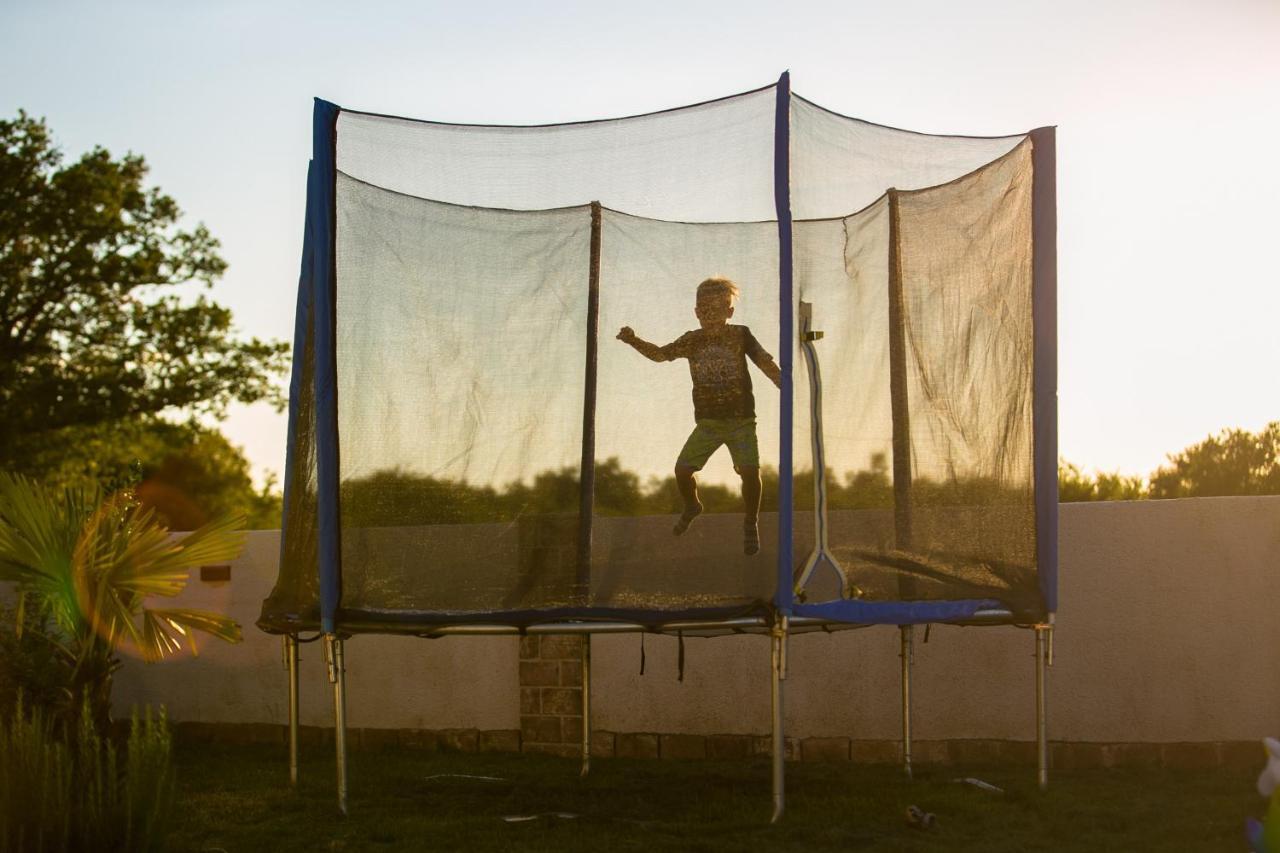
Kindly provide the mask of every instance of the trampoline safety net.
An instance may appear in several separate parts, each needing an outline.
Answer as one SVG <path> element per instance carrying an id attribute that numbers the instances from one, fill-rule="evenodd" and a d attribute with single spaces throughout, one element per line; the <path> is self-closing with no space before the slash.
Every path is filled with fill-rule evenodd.
<path id="1" fill-rule="evenodd" d="M 548 126 L 464 126 L 365 114 L 318 101 L 295 339 L 280 576 L 259 621 L 267 631 L 478 622 L 520 625 L 555 619 L 623 619 L 648 624 L 784 612 L 863 622 L 935 621 L 998 606 L 1037 619 L 1056 606 L 1056 527 L 1052 129 L 988 138 L 924 135 L 840 116 L 790 93 L 786 75 L 777 85 L 708 103 L 630 118 Z M 702 514 L 675 536 L 688 500 L 676 475 L 677 460 L 695 474 Z M 761 484 L 756 554 L 748 534 L 756 470 Z M 715 276 L 736 284 L 734 300 L 713 286 L 699 298 L 699 283 Z"/>

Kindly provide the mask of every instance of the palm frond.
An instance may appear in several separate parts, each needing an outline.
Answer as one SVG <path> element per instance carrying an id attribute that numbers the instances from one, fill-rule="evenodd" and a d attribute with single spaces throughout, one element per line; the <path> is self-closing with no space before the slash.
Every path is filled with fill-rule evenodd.
<path id="1" fill-rule="evenodd" d="M 241 626 L 230 618 L 210 612 L 179 608 L 144 608 L 142 639 L 140 650 L 147 660 L 157 660 L 182 649 L 184 642 L 190 646 L 193 654 L 199 654 L 193 630 L 209 634 L 230 643 L 237 643 L 243 640 Z"/>

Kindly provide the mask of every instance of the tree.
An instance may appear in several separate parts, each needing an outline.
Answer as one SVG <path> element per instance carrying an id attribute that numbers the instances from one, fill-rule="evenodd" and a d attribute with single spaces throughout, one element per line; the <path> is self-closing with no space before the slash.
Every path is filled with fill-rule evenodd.
<path id="1" fill-rule="evenodd" d="M 240 449 L 230 443 L 219 431 L 194 422 L 174 423 L 150 417 L 88 426 L 64 428 L 34 451 L 24 463 L 28 470 L 39 471 L 42 484 L 52 488 L 71 489 L 99 486 L 108 492 L 132 489 L 140 503 L 155 510 L 161 521 L 174 530 L 194 530 L 212 518 L 230 513 L 243 516 L 249 529 L 279 528 L 282 497 L 274 491 L 275 481 L 270 479 L 261 490 L 253 486 L 249 463 Z"/>
<path id="2" fill-rule="evenodd" d="M 20 112 L 15 120 L 0 120 L 0 468 L 33 472 L 27 462 L 73 427 L 90 427 L 178 411 L 221 416 L 230 403 L 267 400 L 281 407 L 284 398 L 274 379 L 285 371 L 287 344 L 235 337 L 230 311 L 201 295 L 191 296 L 174 291 L 186 285 L 211 285 L 226 270 L 217 242 L 202 224 L 186 231 L 177 226 L 182 214 L 173 198 L 143 184 L 148 169 L 142 157 L 131 153 L 118 160 L 99 147 L 66 166 L 44 122 Z"/>
<path id="3" fill-rule="evenodd" d="M 1230 495 L 1261 495 L 1280 494 L 1280 420 L 1269 424 L 1256 434 L 1240 429 L 1228 429 L 1169 457 L 1169 465 L 1160 467 L 1151 477 L 1151 497 L 1168 498 Z"/>

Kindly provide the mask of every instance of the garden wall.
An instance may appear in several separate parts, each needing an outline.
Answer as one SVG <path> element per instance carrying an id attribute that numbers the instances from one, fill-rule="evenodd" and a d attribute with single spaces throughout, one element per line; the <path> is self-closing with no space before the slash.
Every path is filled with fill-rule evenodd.
<path id="1" fill-rule="evenodd" d="M 1257 750 L 1241 744 L 1280 730 L 1280 497 L 1066 504 L 1061 507 L 1061 578 L 1054 665 L 1049 674 L 1049 730 L 1058 760 L 1072 760 L 1071 743 L 1097 745 L 1083 760 L 1223 760 L 1231 750 Z M 769 652 L 766 637 L 686 638 L 684 679 L 677 681 L 677 640 L 645 637 L 645 675 L 640 675 L 640 638 L 632 634 L 593 638 L 592 720 L 600 753 L 692 755 L 753 751 L 769 725 Z M 520 641 L 514 637 L 456 637 L 434 640 L 360 636 L 348 641 L 349 721 L 367 739 L 441 738 L 462 748 L 519 749 L 521 724 Z M 277 573 L 278 533 L 255 532 L 227 582 L 191 582 L 183 603 L 228 612 L 245 625 L 245 642 L 234 647 L 206 639 L 199 657 L 151 665 L 127 662 L 115 688 L 117 714 L 133 703 L 164 703 L 177 722 L 237 725 L 238 736 L 277 737 L 288 710 L 280 640 L 252 626 Z M 923 644 L 924 629 L 917 629 L 914 690 L 915 731 L 922 760 L 962 757 L 967 743 L 988 758 L 1006 750 L 1030 758 L 1025 743 L 1034 739 L 1034 634 L 1024 629 L 934 626 Z M 891 758 L 900 729 L 898 630 L 880 627 L 793 638 L 786 698 L 787 730 L 798 756 Z M 330 726 L 333 712 L 319 643 L 302 646 L 302 723 Z M 393 735 L 387 729 L 434 733 Z"/>

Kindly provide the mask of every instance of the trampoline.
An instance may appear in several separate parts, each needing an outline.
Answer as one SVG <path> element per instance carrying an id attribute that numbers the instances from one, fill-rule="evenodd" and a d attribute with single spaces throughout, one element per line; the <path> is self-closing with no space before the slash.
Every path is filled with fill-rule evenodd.
<path id="1" fill-rule="evenodd" d="M 582 764 L 590 766 L 590 633 L 636 632 L 693 634 L 766 633 L 772 638 L 773 820 L 784 810 L 782 703 L 790 634 L 890 624 L 902 632 L 903 763 L 911 770 L 910 669 L 915 624 L 1030 626 L 1035 632 L 1038 774 L 1047 783 L 1044 681 L 1057 596 L 1056 255 L 1054 128 L 993 137 L 927 135 L 846 117 L 793 94 L 787 73 L 773 85 L 714 101 L 626 118 L 532 126 L 460 125 L 368 113 L 316 100 L 295 332 L 279 577 L 257 624 L 283 636 L 290 667 L 290 778 L 297 777 L 297 649 L 303 632 L 323 637 L 334 696 L 339 809 L 347 811 L 344 642 L 357 635 L 584 634 Z M 672 532 L 690 505 L 687 477 L 694 477 L 704 510 L 680 536 Z M 713 323 L 706 325 L 700 282 L 729 279 L 738 297 L 712 286 Z M 751 517 L 757 516 L 758 552 L 751 553 Z"/>

